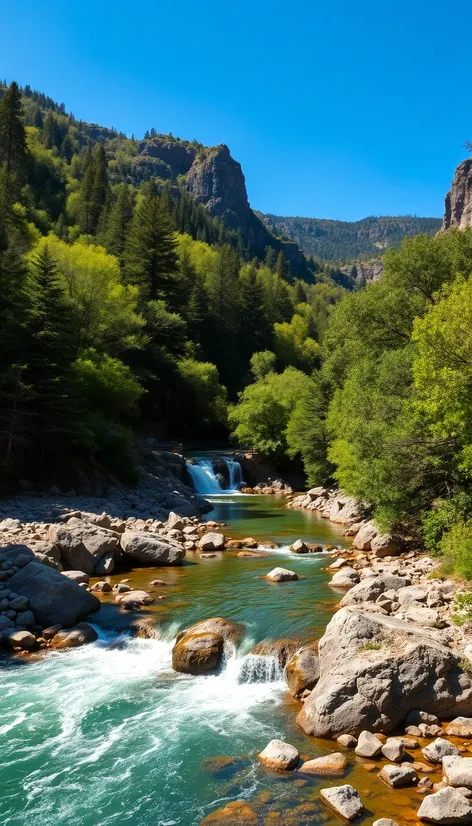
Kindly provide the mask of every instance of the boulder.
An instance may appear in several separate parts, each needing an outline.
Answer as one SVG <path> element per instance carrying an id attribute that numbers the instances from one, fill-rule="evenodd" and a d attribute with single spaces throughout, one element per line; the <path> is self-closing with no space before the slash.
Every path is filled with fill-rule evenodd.
<path id="1" fill-rule="evenodd" d="M 318 647 L 320 678 L 298 715 L 297 721 L 306 733 L 314 736 L 332 738 L 342 733 L 357 735 L 363 730 L 388 732 L 399 726 L 409 711 L 419 707 L 446 715 L 452 709 L 465 712 L 472 707 L 472 681 L 470 675 L 461 673 L 454 653 L 420 629 L 393 617 L 361 612 L 350 608 L 342 608 L 332 618 Z"/>
<path id="2" fill-rule="evenodd" d="M 250 656 L 269 657 L 277 659 L 280 668 L 284 669 L 289 660 L 294 656 L 300 648 L 301 641 L 296 639 L 284 638 L 274 639 L 264 640 L 254 646 L 249 653 Z"/>
<path id="3" fill-rule="evenodd" d="M 280 567 L 276 567 L 271 571 L 267 574 L 265 578 L 271 582 L 277 583 L 287 581 L 295 581 L 299 579 L 298 575 L 294 572 L 284 568 Z"/>
<path id="4" fill-rule="evenodd" d="M 401 763 L 405 755 L 405 750 L 403 742 L 400 739 L 392 737 L 394 738 L 388 738 L 382 747 L 382 753 L 385 758 L 394 763 Z"/>
<path id="5" fill-rule="evenodd" d="M 128 530 L 123 533 L 121 540 L 121 546 L 124 553 L 129 557 L 145 566 L 173 566 L 182 564 L 185 554 L 185 550 L 178 544 L 172 540 L 159 536 Z"/>
<path id="6" fill-rule="evenodd" d="M 322 801 L 327 805 L 339 816 L 349 821 L 354 820 L 363 813 L 364 807 L 358 793 L 353 786 L 346 784 L 346 785 L 324 789 L 320 789 L 320 796 Z"/>
<path id="7" fill-rule="evenodd" d="M 310 760 L 304 762 L 300 768 L 300 772 L 317 776 L 338 777 L 343 776 L 347 768 L 347 761 L 345 756 L 341 753 L 334 753 Z"/>
<path id="8" fill-rule="evenodd" d="M 434 794 L 426 796 L 422 802 L 417 814 L 420 819 L 429 822 L 436 824 L 449 824 L 468 823 L 472 821 L 472 806 L 464 795 L 452 788 L 444 788 Z"/>
<path id="9" fill-rule="evenodd" d="M 426 712 L 420 709 L 413 709 L 405 716 L 405 726 L 418 726 L 423 723 L 431 725 L 438 723 L 438 719 L 436 715 Z"/>
<path id="10" fill-rule="evenodd" d="M 176 642 L 178 642 L 186 635 L 198 633 L 212 633 L 222 637 L 224 641 L 228 641 L 235 644 L 239 641 L 244 630 L 242 625 L 235 624 L 231 621 L 221 617 L 212 617 L 198 622 L 179 632 L 176 637 Z"/>
<path id="11" fill-rule="evenodd" d="M 464 787 L 472 789 L 472 758 L 457 756 L 447 756 L 442 759 L 443 773 L 443 782 L 450 786 L 457 788 Z"/>
<path id="12" fill-rule="evenodd" d="M 102 580 L 97 582 L 92 586 L 91 591 L 94 592 L 108 593 L 112 591 L 112 587 L 110 583 Z"/>
<path id="13" fill-rule="evenodd" d="M 92 594 L 72 580 L 64 576 L 53 568 L 48 567 L 39 562 L 31 561 L 12 576 L 9 581 L 10 587 L 28 598 L 30 606 L 38 623 L 44 627 L 58 623 L 64 627 L 71 627 L 84 619 L 90 614 L 100 610 L 100 601 Z"/>
<path id="14" fill-rule="evenodd" d="M 368 758 L 374 758 L 378 756 L 382 749 L 382 742 L 373 734 L 365 730 L 360 732 L 357 745 L 355 748 L 355 752 L 358 756 Z"/>
<path id="15" fill-rule="evenodd" d="M 190 633 L 182 637 L 174 646 L 172 653 L 172 666 L 175 671 L 196 675 L 205 674 L 218 669 L 223 654 L 224 644 L 223 636 L 207 632 L 205 633 Z"/>
<path id="16" fill-rule="evenodd" d="M 363 524 L 356 535 L 353 540 L 353 547 L 363 551 L 371 551 L 371 541 L 380 533 L 373 522 L 368 522 Z"/>
<path id="17" fill-rule="evenodd" d="M 329 585 L 340 588 L 351 588 L 359 582 L 359 575 L 352 567 L 346 566 L 336 572 L 330 581 Z"/>
<path id="18" fill-rule="evenodd" d="M 155 599 L 147 592 L 143 590 L 131 590 L 124 593 L 123 592 L 119 593 L 115 596 L 115 603 L 119 604 L 126 608 L 127 603 L 132 602 L 138 606 L 151 604 Z M 100 585 L 107 585 L 111 589 L 108 583 L 100 583 Z"/>
<path id="19" fill-rule="evenodd" d="M 338 744 L 345 748 L 354 749 L 357 744 L 357 739 L 349 734 L 343 734 L 339 736 L 338 735 L 337 740 Z"/>
<path id="20" fill-rule="evenodd" d="M 428 595 L 428 590 L 426 587 L 419 585 L 410 585 L 410 586 L 399 588 L 396 598 L 401 606 L 407 606 L 414 602 L 425 602 Z"/>
<path id="21" fill-rule="evenodd" d="M 36 646 L 36 637 L 31 632 L 24 630 L 11 630 L 7 629 L 3 630 L 3 638 L 8 646 L 12 648 L 16 648 L 20 650 L 30 650 Z"/>
<path id="22" fill-rule="evenodd" d="M 422 749 L 423 756 L 432 763 L 441 764 L 444 758 L 450 756 L 459 756 L 459 749 L 452 743 L 442 738 L 437 738 L 436 740 Z"/>
<path id="23" fill-rule="evenodd" d="M 278 739 L 272 739 L 263 751 L 258 754 L 258 759 L 265 765 L 270 768 L 280 770 L 291 770 L 298 764 L 299 758 L 299 752 L 295 747 Z"/>
<path id="24" fill-rule="evenodd" d="M 319 678 L 319 666 L 317 652 L 317 644 L 312 643 L 299 649 L 291 656 L 286 665 L 286 678 L 290 694 L 294 697 L 298 697 L 305 691 L 311 691 L 314 687 Z"/>
<path id="25" fill-rule="evenodd" d="M 397 822 L 389 818 L 381 818 L 375 821 L 374 820 L 373 826 L 399 826 Z"/>
<path id="26" fill-rule="evenodd" d="M 219 533 L 211 532 L 203 535 L 200 539 L 197 544 L 200 549 L 205 552 L 208 551 L 220 551 L 224 550 L 225 544 L 225 538 L 223 534 Z"/>
<path id="27" fill-rule="evenodd" d="M 294 553 L 299 554 L 305 554 L 309 553 L 309 549 L 304 540 L 298 539 L 290 546 L 290 550 Z"/>
<path id="28" fill-rule="evenodd" d="M 182 517 L 175 513 L 172 510 L 169 514 L 167 521 L 167 528 L 172 529 L 179 531 L 184 531 L 184 524 L 182 520 Z"/>
<path id="29" fill-rule="evenodd" d="M 354 586 L 343 598 L 341 602 L 341 607 L 369 602 L 376 602 L 386 591 L 395 590 L 404 586 L 409 581 L 406 578 L 391 574 L 384 574 L 382 575 L 375 575 L 363 580 Z"/>
<path id="30" fill-rule="evenodd" d="M 23 611 L 18 613 L 16 617 L 16 627 L 22 627 L 29 628 L 35 625 L 36 621 L 34 615 L 32 611 L 26 610 L 28 611 Z"/>
<path id="31" fill-rule="evenodd" d="M 404 763 L 401 765 L 387 765 L 382 768 L 378 776 L 392 787 L 397 788 L 415 784 L 418 782 L 418 777 L 413 767 L 409 763 Z"/>
<path id="32" fill-rule="evenodd" d="M 119 540 L 117 534 L 113 531 L 102 528 L 90 522 L 73 517 L 64 525 L 54 525 L 49 528 L 48 537 L 61 552 L 61 557 L 73 569 L 83 571 L 90 574 L 94 572 L 96 564 L 103 556 L 115 553 L 119 547 Z"/>
<path id="33" fill-rule="evenodd" d="M 472 737 L 472 718 L 464 717 L 458 717 L 448 723 L 445 729 L 445 733 L 449 736 L 453 736 L 467 739 Z"/>
<path id="34" fill-rule="evenodd" d="M 53 649 L 65 649 L 78 647 L 98 640 L 98 634 L 90 624 L 84 622 L 78 624 L 74 629 L 58 631 L 52 638 L 50 644 Z"/>
<path id="35" fill-rule="evenodd" d="M 399 539 L 389 534 L 379 534 L 372 538 L 370 548 L 373 556 L 379 559 L 382 559 L 388 556 L 398 556 L 402 550 L 402 545 Z"/>
<path id="36" fill-rule="evenodd" d="M 95 570 L 95 574 L 98 576 L 107 576 L 113 573 L 115 566 L 115 562 L 116 554 L 106 554 L 96 563 Z"/>

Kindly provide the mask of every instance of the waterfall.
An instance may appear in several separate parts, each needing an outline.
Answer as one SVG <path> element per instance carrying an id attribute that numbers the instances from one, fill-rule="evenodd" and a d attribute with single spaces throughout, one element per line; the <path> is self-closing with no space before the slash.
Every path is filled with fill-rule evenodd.
<path id="1" fill-rule="evenodd" d="M 238 661 L 238 684 L 259 683 L 278 683 L 284 680 L 284 672 L 280 665 L 277 657 L 269 655 L 264 655 L 248 654 Z"/>
<path id="2" fill-rule="evenodd" d="M 221 458 L 224 462 L 228 470 L 229 483 L 227 488 L 222 488 L 220 481 L 215 472 L 211 458 L 195 458 L 192 463 L 187 463 L 187 468 L 192 479 L 195 490 L 198 494 L 203 495 L 228 494 L 238 492 L 243 482 L 242 471 L 240 463 L 233 459 L 223 455 Z"/>
<path id="3" fill-rule="evenodd" d="M 233 459 L 228 457 L 223 457 L 229 473 L 229 491 L 238 491 L 243 483 L 242 470 L 240 463 Z"/>
<path id="4" fill-rule="evenodd" d="M 187 467 L 193 482 L 195 490 L 198 494 L 204 495 L 217 494 L 222 492 L 221 486 L 214 472 L 211 460 L 207 459 L 196 459 L 194 464 L 188 463 Z"/>

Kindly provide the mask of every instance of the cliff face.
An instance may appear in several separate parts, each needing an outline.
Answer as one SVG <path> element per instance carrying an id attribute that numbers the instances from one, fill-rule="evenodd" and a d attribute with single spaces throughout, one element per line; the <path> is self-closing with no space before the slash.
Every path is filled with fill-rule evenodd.
<path id="1" fill-rule="evenodd" d="M 231 157 L 228 147 L 224 144 L 200 151 L 186 178 L 186 187 L 196 200 L 205 205 L 211 215 L 224 221 L 228 228 L 245 232 L 249 229 L 250 219 L 249 212 L 250 208 L 248 202 L 244 176 L 240 164 Z"/>
<path id="2" fill-rule="evenodd" d="M 442 229 L 447 230 L 453 228 L 463 229 L 472 225 L 472 158 L 470 158 L 460 163 L 455 172 L 452 184 L 451 189 L 447 194 L 445 200 L 445 212 Z"/>

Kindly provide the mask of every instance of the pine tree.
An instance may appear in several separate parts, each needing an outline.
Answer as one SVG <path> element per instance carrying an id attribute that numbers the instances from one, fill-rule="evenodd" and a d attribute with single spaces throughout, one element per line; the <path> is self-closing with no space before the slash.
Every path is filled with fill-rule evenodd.
<path id="1" fill-rule="evenodd" d="M 276 251 L 273 247 L 270 246 L 266 247 L 265 263 L 271 270 L 275 270 L 277 262 L 277 255 Z"/>
<path id="2" fill-rule="evenodd" d="M 208 320 L 208 298 L 201 278 L 197 275 L 191 290 L 189 299 L 183 311 L 183 314 L 187 323 L 188 334 L 190 339 L 199 344 L 204 344 L 206 339 L 205 330 Z"/>
<path id="3" fill-rule="evenodd" d="M 82 177 L 79 192 L 80 199 L 79 202 L 79 224 L 81 231 L 86 234 L 91 234 L 93 226 L 92 219 L 92 193 L 94 182 L 94 167 L 92 154 L 90 147 L 86 151 Z"/>
<path id="4" fill-rule="evenodd" d="M 52 447 L 58 437 L 62 440 L 68 434 L 73 417 L 74 406 L 71 394 L 71 365 L 75 356 L 73 322 L 71 313 L 55 262 L 51 256 L 46 244 L 35 258 L 32 267 L 34 283 L 34 313 L 31 326 L 30 353 L 30 361 L 28 371 L 28 382 L 32 389 L 34 401 L 34 431 L 41 453 Z"/>
<path id="5" fill-rule="evenodd" d="M 19 187 L 26 177 L 28 156 L 27 154 L 25 129 L 23 123 L 23 110 L 21 102 L 21 96 L 17 82 L 13 82 L 5 93 L 0 103 L 0 166 L 5 165 L 6 171 L 12 182 L 15 178 Z"/>
<path id="6" fill-rule="evenodd" d="M 105 151 L 103 144 L 99 144 L 95 149 L 93 157 L 93 178 L 91 192 L 91 206 L 90 217 L 93 234 L 96 232 L 99 222 L 101 212 L 107 200 L 109 186 L 108 182 L 107 161 Z"/>
<path id="7" fill-rule="evenodd" d="M 42 137 L 44 146 L 48 149 L 52 149 L 53 147 L 57 147 L 57 140 L 58 136 L 57 131 L 57 123 L 53 113 L 49 110 L 46 115 L 43 128 Z"/>
<path id="8" fill-rule="evenodd" d="M 128 234 L 125 252 L 125 271 L 128 282 L 139 285 L 144 300 L 167 299 L 171 300 L 175 290 L 176 274 L 178 260 L 173 226 L 168 212 L 163 208 L 160 198 L 154 195 L 146 196 L 135 211 Z"/>
<path id="9" fill-rule="evenodd" d="M 269 343 L 269 335 L 271 331 L 266 322 L 265 301 L 263 284 L 258 280 L 256 266 L 252 266 L 245 277 L 241 279 L 240 306 L 240 323 L 239 328 L 241 339 L 240 349 L 245 353 L 248 360 L 253 353 L 263 350 Z"/>
<path id="10" fill-rule="evenodd" d="M 124 261 L 124 253 L 128 228 L 133 215 L 133 193 L 131 188 L 126 184 L 122 183 L 116 189 L 113 201 L 104 221 L 105 226 L 100 230 L 99 238 L 109 253 L 115 255 L 123 267 Z"/>
<path id="11" fill-rule="evenodd" d="M 282 278 L 286 279 L 288 276 L 288 263 L 286 258 L 282 250 L 278 253 L 275 270 L 278 275 Z"/>

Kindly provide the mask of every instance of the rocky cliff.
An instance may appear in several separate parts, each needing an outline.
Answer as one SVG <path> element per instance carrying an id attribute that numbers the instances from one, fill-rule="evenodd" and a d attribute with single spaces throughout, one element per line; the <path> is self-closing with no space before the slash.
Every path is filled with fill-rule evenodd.
<path id="1" fill-rule="evenodd" d="M 463 229 L 472 225 L 472 158 L 470 158 L 460 163 L 455 172 L 452 184 L 451 189 L 447 194 L 445 200 L 445 212 L 442 229 L 447 230 L 453 228 Z"/>

